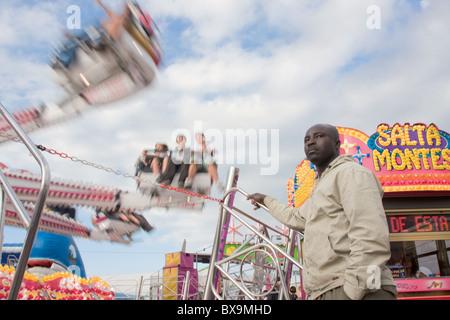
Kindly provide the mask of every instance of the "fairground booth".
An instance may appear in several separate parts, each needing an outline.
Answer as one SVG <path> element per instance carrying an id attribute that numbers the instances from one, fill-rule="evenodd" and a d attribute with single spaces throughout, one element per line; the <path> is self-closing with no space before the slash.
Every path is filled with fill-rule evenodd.
<path id="1" fill-rule="evenodd" d="M 388 264 L 398 287 L 399 299 L 450 299 L 450 270 L 449 261 L 450 239 L 450 135 L 433 124 L 396 124 L 391 126 L 382 123 L 377 127 L 376 132 L 369 136 L 362 132 L 354 129 L 339 127 L 342 154 L 352 155 L 357 162 L 374 172 L 384 189 L 383 202 L 390 234 L 391 248 L 391 258 Z M 297 168 L 295 177 L 288 181 L 288 200 L 290 205 L 298 207 L 306 200 L 312 189 L 315 173 L 309 161 L 305 159 Z"/>

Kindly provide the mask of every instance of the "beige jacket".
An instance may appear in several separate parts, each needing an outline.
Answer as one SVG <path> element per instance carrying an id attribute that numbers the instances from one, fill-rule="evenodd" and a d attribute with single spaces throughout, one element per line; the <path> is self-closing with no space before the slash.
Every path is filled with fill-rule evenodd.
<path id="1" fill-rule="evenodd" d="M 304 254 L 303 285 L 309 299 L 315 299 L 325 292 L 343 285 L 345 293 L 352 299 L 361 299 L 368 292 L 378 289 L 380 285 L 395 285 L 389 269 L 385 266 L 390 256 L 390 247 L 388 237 L 388 229 L 385 214 L 381 200 L 383 192 L 381 185 L 375 175 L 369 170 L 355 162 L 351 156 L 341 155 L 332 162 L 317 181 L 314 189 L 309 199 L 298 209 L 290 207 L 268 196 L 264 198 L 264 203 L 276 219 L 295 230 L 304 232 Z"/>

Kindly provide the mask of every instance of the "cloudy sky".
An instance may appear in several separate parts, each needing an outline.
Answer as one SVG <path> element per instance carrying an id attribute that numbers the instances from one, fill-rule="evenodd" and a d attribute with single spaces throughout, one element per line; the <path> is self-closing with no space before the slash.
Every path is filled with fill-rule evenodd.
<path id="1" fill-rule="evenodd" d="M 357 129 L 371 135 L 380 123 L 434 123 L 442 130 L 449 132 L 450 70 L 450 41 L 447 35 L 450 28 L 450 2 L 446 0 L 282 0 L 276 1 L 262 0 L 140 0 L 140 4 L 150 13 L 159 27 L 165 58 L 157 80 L 149 89 L 116 103 L 91 109 L 79 117 L 31 134 L 34 142 L 98 164 L 132 173 L 134 163 L 141 150 L 163 140 L 173 146 L 172 135 L 179 129 L 193 134 L 199 128 L 215 135 L 224 162 L 219 166 L 220 179 L 225 182 L 228 168 L 234 165 L 241 169 L 238 185 L 249 193 L 262 192 L 286 201 L 286 181 L 295 175 L 295 168 L 304 158 L 302 138 L 306 130 L 315 123 L 327 123 Z M 63 93 L 51 80 L 48 64 L 50 50 L 67 28 L 68 6 L 77 5 L 81 10 L 82 26 L 105 16 L 92 0 L 33 1 L 13 0 L 0 2 L 0 102 L 13 112 L 42 101 L 54 101 Z M 208 202 L 202 213 L 151 209 L 143 214 L 157 228 L 150 234 L 140 232 L 131 246 L 77 240 L 88 276 L 156 271 L 164 267 L 164 253 L 179 251 L 184 238 L 191 253 L 212 246 L 219 208 L 215 202 Z M 53 176 L 114 186 L 134 192 L 134 181 L 46 154 Z M 11 168 L 40 172 L 21 144 L 7 143 L 1 146 L 1 161 Z M 227 148 L 227 134 L 240 131 L 249 134 L 257 134 L 258 140 L 239 147 Z M 4 242 L 22 242 L 24 234 L 20 229 L 7 228 Z M 79 209 L 79 219 L 90 225 L 90 210 Z M 106 4 L 118 11 L 123 7 L 120 1 L 104 0 Z M 266 214 L 258 211 L 255 216 L 266 220 Z M 244 164 L 236 156 L 246 154 Z M 213 187 L 213 196 L 220 197 L 220 193 Z"/>

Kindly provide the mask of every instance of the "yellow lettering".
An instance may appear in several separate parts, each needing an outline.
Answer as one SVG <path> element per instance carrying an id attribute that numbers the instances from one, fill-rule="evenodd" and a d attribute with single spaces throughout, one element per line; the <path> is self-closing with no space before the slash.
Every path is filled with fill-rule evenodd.
<path id="1" fill-rule="evenodd" d="M 391 154 L 391 162 L 394 169 L 400 171 L 404 170 L 406 166 L 406 162 L 404 159 L 404 157 L 402 151 L 397 148 L 393 150 Z M 400 158 L 400 164 L 398 164 L 397 159 Z"/>
<path id="2" fill-rule="evenodd" d="M 384 124 L 382 124 L 377 127 L 377 132 L 378 132 L 380 137 L 378 139 L 379 144 L 383 146 L 389 146 L 391 142 L 390 136 L 384 131 L 387 131 L 389 128 L 389 126 Z M 387 140 L 382 140 L 381 137 L 385 138 Z"/>
<path id="3" fill-rule="evenodd" d="M 376 144 L 381 147 L 396 146 L 400 146 L 390 151 L 386 148 L 374 149 L 372 153 L 374 168 L 377 172 L 383 169 L 389 171 L 394 170 L 398 171 L 411 170 L 450 170 L 450 147 L 443 149 L 447 144 L 447 138 L 443 138 L 438 128 L 433 124 L 427 126 L 423 124 L 415 124 L 412 126 L 408 123 L 401 125 L 397 123 L 391 128 L 386 124 L 380 124 L 377 128 L 378 137 Z M 417 138 L 415 136 L 412 132 L 416 132 Z M 410 147 L 400 147 L 402 146 L 412 146 Z M 427 146 L 418 148 L 417 146 Z"/>
<path id="4" fill-rule="evenodd" d="M 404 151 L 405 155 L 405 159 L 407 167 L 411 170 L 412 169 L 412 165 L 411 162 L 413 163 L 416 170 L 420 170 L 421 168 L 420 162 L 420 158 L 419 156 L 412 153 L 409 149 L 405 149 Z"/>
<path id="5" fill-rule="evenodd" d="M 442 151 L 443 165 L 446 170 L 450 170 L 450 150 L 448 149 L 442 149 Z"/>
<path id="6" fill-rule="evenodd" d="M 419 142 L 419 144 L 423 146 L 425 143 L 423 137 L 423 131 L 424 131 L 426 127 L 424 125 L 416 124 L 413 127 L 413 131 L 417 131 L 418 138 Z"/>
<path id="7" fill-rule="evenodd" d="M 376 171 L 380 171 L 381 170 L 380 165 L 383 166 L 387 165 L 386 166 L 388 171 L 392 170 L 391 158 L 387 149 L 383 150 L 383 152 L 381 155 L 379 151 L 375 149 L 376 150 L 373 150 L 374 167 Z"/>
<path id="8" fill-rule="evenodd" d="M 439 151 L 440 153 L 441 149 L 439 148 L 432 148 L 431 151 L 431 157 L 433 169 L 438 170 L 443 170 L 444 168 L 443 164 L 439 165 L 438 162 L 440 159 Z"/>
<path id="9" fill-rule="evenodd" d="M 404 132 L 406 143 L 406 145 L 411 146 L 413 146 L 417 145 L 417 141 L 415 140 L 410 141 L 409 128 L 409 124 L 405 124 L 404 127 Z"/>
<path id="10" fill-rule="evenodd" d="M 397 124 L 392 128 L 391 133 L 391 137 L 392 145 L 397 146 L 397 139 L 400 139 L 400 145 L 405 145 L 405 139 L 403 131 L 400 125 Z"/>
<path id="11" fill-rule="evenodd" d="M 437 146 L 441 145 L 441 138 L 439 132 L 439 131 L 433 124 L 428 127 L 426 135 L 427 135 L 427 141 L 428 145 L 432 146 L 433 145 L 433 141 L 431 140 L 435 139 L 435 146 Z"/>
<path id="12" fill-rule="evenodd" d="M 424 168 L 424 169 L 429 170 L 430 168 L 430 166 L 428 162 L 427 156 L 429 152 L 429 149 L 423 148 L 419 148 L 421 149 L 413 149 L 414 155 L 417 157 L 422 157 L 422 161 Z"/>

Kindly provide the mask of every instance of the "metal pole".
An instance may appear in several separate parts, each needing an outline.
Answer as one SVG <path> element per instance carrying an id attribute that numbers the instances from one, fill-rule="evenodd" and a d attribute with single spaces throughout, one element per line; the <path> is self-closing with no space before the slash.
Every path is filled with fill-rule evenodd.
<path id="1" fill-rule="evenodd" d="M 290 228 L 289 232 L 289 236 L 287 240 L 286 247 L 286 253 L 291 256 L 293 257 L 294 256 L 295 248 L 295 244 L 297 236 L 296 231 Z M 292 269 L 293 265 L 292 262 L 288 261 L 288 259 L 285 259 L 283 269 L 285 276 L 285 281 L 288 286 L 290 285 L 291 278 L 292 274 Z"/>
<path id="2" fill-rule="evenodd" d="M 141 300 L 141 293 L 143 282 L 143 276 L 141 275 L 138 287 L 136 296 L 136 300 Z"/>
<path id="3" fill-rule="evenodd" d="M 288 239 L 288 244 L 285 252 L 271 241 L 268 234 L 264 235 L 263 233 L 256 229 L 232 211 L 235 210 L 244 216 L 253 220 L 258 221 L 237 208 L 230 208 L 226 206 L 221 207 L 250 230 L 262 240 L 266 242 L 266 246 L 270 247 L 274 252 L 278 252 L 285 257 L 285 262 L 282 270 L 280 266 L 278 260 L 276 264 L 280 274 L 280 282 L 281 286 L 280 290 L 279 299 L 288 299 L 289 295 L 287 288 L 288 283 L 289 285 L 290 274 L 293 265 L 297 266 L 300 270 L 303 267 L 293 257 L 293 252 L 295 248 L 295 235 L 297 235 L 296 231 L 291 229 Z M 240 193 L 246 197 L 249 195 L 245 192 L 237 188 L 227 189 L 227 193 L 232 194 L 230 193 L 236 194 L 236 192 Z M 221 261 L 221 265 L 228 260 L 235 259 L 231 256 Z M 269 228 L 278 233 L 279 232 L 261 223 L 265 226 L 265 230 Z M 263 205 L 259 206 L 265 210 L 270 211 Z M 243 254 L 243 252 L 239 252 L 239 254 Z M 220 270 L 224 270 L 221 267 Z"/>
<path id="4" fill-rule="evenodd" d="M 18 215 L 23 223 L 26 229 L 28 230 L 30 223 L 30 219 L 26 212 L 25 208 L 24 208 L 22 203 L 18 198 L 15 193 L 12 187 L 11 187 L 2 171 L 0 169 L 0 184 L 3 192 L 6 192 L 6 195 L 9 199 L 10 203 L 14 206 L 17 211 Z"/>
<path id="5" fill-rule="evenodd" d="M 182 296 L 182 300 L 186 300 L 188 299 L 189 287 L 190 277 L 190 273 L 189 269 L 186 273 L 186 277 L 184 282 L 184 286 Z"/>
<path id="6" fill-rule="evenodd" d="M 223 207 L 224 205 L 228 205 L 234 200 L 233 198 L 234 192 L 233 195 L 228 196 L 224 199 L 224 203 L 220 207 L 218 220 L 210 261 L 210 265 L 208 270 L 205 291 L 204 300 L 212 300 L 212 286 L 216 284 L 215 282 L 217 278 L 216 276 L 216 262 L 222 258 L 228 230 L 228 224 L 230 215 Z M 226 190 L 236 187 L 239 173 L 239 169 L 234 167 L 230 167 L 228 174 L 226 186 Z"/>
<path id="7" fill-rule="evenodd" d="M 8 300 L 15 300 L 18 296 L 31 251 L 34 242 L 41 216 L 49 190 L 50 184 L 50 172 L 48 164 L 43 155 L 39 151 L 35 145 L 6 109 L 0 103 L 0 112 L 14 130 L 36 160 L 41 168 L 41 185 L 33 216 L 30 223 L 24 243 L 19 261 L 11 287 Z"/>
<path id="8" fill-rule="evenodd" d="M 2 256 L 3 244 L 4 238 L 4 234 L 5 216 L 6 215 L 5 208 L 5 193 L 2 188 L 0 191 L 0 215 L 0 257 Z"/>

